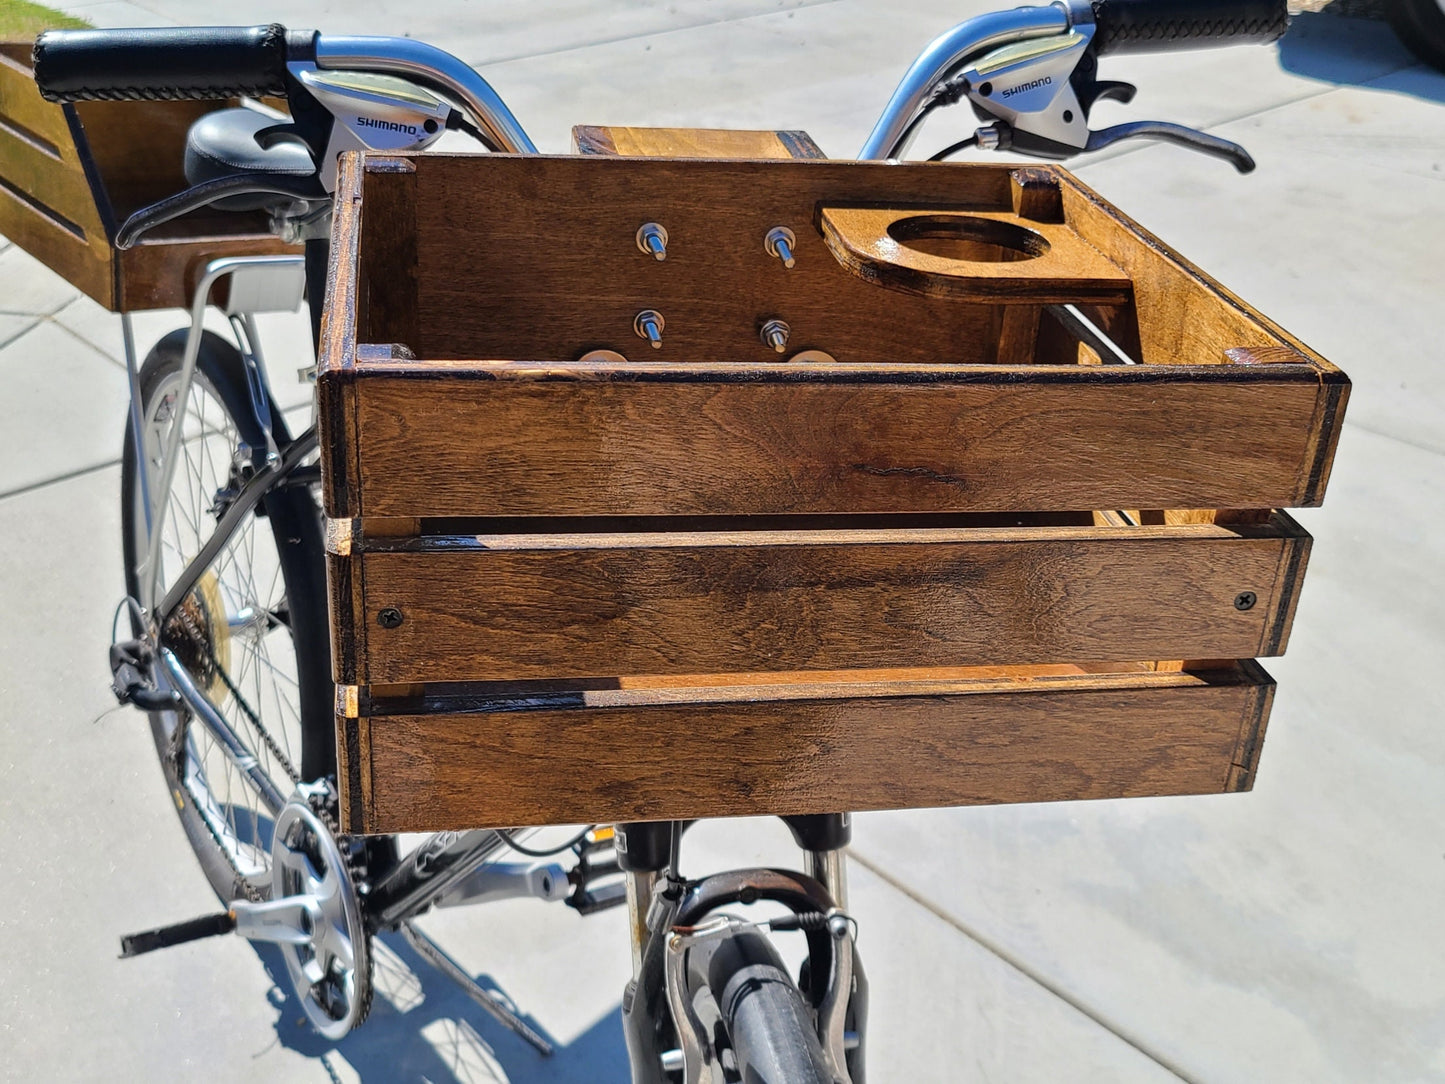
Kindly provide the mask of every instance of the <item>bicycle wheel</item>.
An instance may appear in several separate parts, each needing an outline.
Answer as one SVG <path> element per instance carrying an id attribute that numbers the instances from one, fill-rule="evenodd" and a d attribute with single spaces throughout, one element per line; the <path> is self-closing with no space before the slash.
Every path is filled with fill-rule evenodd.
<path id="1" fill-rule="evenodd" d="M 335 771 L 322 534 L 316 501 L 306 486 L 282 486 L 270 491 L 227 543 L 161 633 L 161 640 L 218 708 L 283 796 L 291 794 L 297 784 Z M 159 568 L 153 592 L 142 567 L 147 558 L 146 526 L 131 425 L 127 424 L 122 477 L 122 519 L 127 591 L 149 610 L 209 537 L 247 471 L 265 461 L 265 440 L 251 403 L 242 360 L 235 347 L 211 332 L 204 333 L 187 402 L 178 402 L 186 330 L 163 337 L 147 358 L 139 374 L 145 462 L 152 489 L 159 485 L 160 465 L 173 425 L 183 425 L 178 462 L 166 500 Z M 239 897 L 264 900 L 272 892 L 271 849 L 276 814 L 203 725 L 179 712 L 151 713 L 152 730 L 165 777 L 190 842 L 211 885 L 223 901 Z M 278 445 L 290 440 L 278 413 L 272 409 Z"/>
<path id="2" fill-rule="evenodd" d="M 739 1080 L 793 1084 L 835 1084 L 836 1080 L 819 1041 L 807 1003 L 768 938 L 753 931 L 741 931 L 720 942 L 707 963 L 707 981 L 736 1060 L 734 1070 Z"/>

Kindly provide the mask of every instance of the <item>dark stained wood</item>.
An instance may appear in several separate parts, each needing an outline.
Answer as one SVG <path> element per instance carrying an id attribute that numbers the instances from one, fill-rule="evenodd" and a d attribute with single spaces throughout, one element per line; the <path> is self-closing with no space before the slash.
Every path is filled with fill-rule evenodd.
<path id="1" fill-rule="evenodd" d="M 764 690 L 669 690 L 665 698 L 622 692 L 574 693 L 572 706 L 525 707 L 470 714 L 376 715 L 360 720 L 370 745 L 368 800 L 361 816 L 366 832 L 417 831 L 507 825 L 641 820 L 1208 793 L 1249 787 L 1259 725 L 1273 682 L 1256 665 L 1225 671 L 1005 679 L 858 690 L 809 690 L 804 698 L 769 700 Z"/>
<path id="2" fill-rule="evenodd" d="M 359 498 L 351 513 L 371 516 L 784 514 L 788 513 L 1042 511 L 1108 508 L 1287 507 L 1310 503 L 1314 415 L 1325 389 L 1311 365 L 1258 367 L 1044 366 L 1027 369 L 832 366 L 740 367 L 494 363 L 454 364 L 377 360 L 358 364 L 354 431 L 361 443 Z"/>
<path id="3" fill-rule="evenodd" d="M 1235 791 L 1252 786 L 1274 683 L 1247 656 L 1284 650 L 1310 539 L 1278 507 L 1320 502 L 1348 391 L 1348 380 L 1055 167 L 946 167 L 814 162 L 648 161 L 646 157 L 811 154 L 782 134 L 583 128 L 573 133 L 584 160 L 384 156 L 343 162 L 320 398 L 329 535 L 338 676 L 343 810 L 349 830 L 375 832 Z M 855 218 L 956 211 L 1027 227 L 1073 261 L 1085 288 L 994 304 L 879 290 L 834 260 L 821 233 L 824 207 Z M 1068 301 L 1139 365 L 1099 356 L 1041 301 Z M 838 360 L 780 361 L 757 340 L 769 318 L 790 322 L 789 350 L 825 350 Z M 794 229 L 799 263 L 787 271 L 761 244 L 773 225 Z M 663 349 L 652 352 L 631 331 L 642 307 L 666 315 Z M 666 262 L 636 251 L 635 232 L 647 220 L 669 229 Z M 948 264 L 978 257 L 940 241 Z M 384 606 L 403 613 L 392 629 L 374 620 Z M 601 348 L 631 359 L 579 358 Z"/>
<path id="4" fill-rule="evenodd" d="M 386 328 L 385 343 L 410 345 L 418 342 L 420 314 L 417 296 L 416 178 L 414 172 L 409 169 L 395 171 L 392 183 L 378 187 L 366 200 L 366 241 L 361 251 L 357 321 L 360 328 Z"/>
<path id="5" fill-rule="evenodd" d="M 186 184 L 182 169 L 186 131 L 195 118 L 232 102 L 87 102 L 63 106 L 41 99 L 29 67 L 30 41 L 0 43 L 0 232 L 113 312 L 187 306 L 206 263 L 220 257 L 297 251 L 270 235 L 261 213 L 200 212 L 163 227 L 124 253 L 110 247 L 117 227 L 131 211 L 182 190 Z"/>
<path id="6" fill-rule="evenodd" d="M 753 130 L 648 128 L 575 125 L 572 131 L 573 148 L 578 154 L 642 157 L 750 159 L 801 158 L 821 159 L 826 157 L 806 132 Z"/>
<path id="7" fill-rule="evenodd" d="M 1039 222 L 1062 223 L 1064 218 L 1060 186 L 1057 172 L 1048 168 L 1032 167 L 1020 167 L 1011 171 L 1011 200 L 1013 213 L 1021 218 Z"/>
<path id="8" fill-rule="evenodd" d="M 405 616 L 399 628 L 370 628 L 364 683 L 577 678 L 609 675 L 976 665 L 1210 657 L 1231 658 L 1278 652 L 1298 585 L 1304 532 L 1284 520 L 1265 528 L 1184 527 L 915 530 L 756 531 L 593 535 L 503 535 L 425 540 L 410 551 L 363 554 L 365 614 L 393 606 Z M 1245 612 L 1234 606 L 1241 592 L 1253 592 L 1260 602 Z"/>
<path id="9" fill-rule="evenodd" d="M 997 307 L 894 294 L 862 282 L 838 265 L 813 222 L 819 201 L 918 199 L 927 195 L 888 166 L 820 161 L 726 161 L 596 157 L 571 159 L 431 156 L 417 159 L 418 305 L 422 312 L 447 313 L 447 319 L 423 321 L 418 340 L 407 343 L 423 358 L 570 360 L 602 347 L 636 360 L 776 364 L 801 349 L 823 349 L 843 362 L 888 361 L 899 357 L 952 363 L 993 361 L 1000 317 Z M 938 205 L 1006 209 L 1009 197 L 1007 171 L 932 170 Z M 657 221 L 669 231 L 668 259 L 660 263 L 637 250 L 635 232 L 646 221 Z M 662 349 L 652 352 L 632 330 L 636 312 L 651 307 L 667 318 Z M 764 248 L 764 237 L 774 226 L 788 226 L 797 238 L 795 268 L 787 269 Z M 787 353 L 781 359 L 757 337 L 762 322 L 776 316 L 792 327 Z M 402 183 L 394 174 L 368 174 L 366 194 Z M 385 326 L 369 326 L 361 330 L 361 341 L 399 341 Z"/>
<path id="10" fill-rule="evenodd" d="M 1017 214 L 921 208 L 823 207 L 819 210 L 819 223 L 829 249 L 842 266 L 864 281 L 898 291 L 965 302 L 1004 304 L 1125 304 L 1131 298 L 1131 281 L 1065 224 L 1021 219 Z"/>
<path id="11" fill-rule="evenodd" d="M 326 287 L 327 303 L 322 317 L 318 353 L 318 430 L 323 482 L 322 493 L 324 510 L 329 517 L 348 518 L 359 515 L 359 465 L 357 449 L 355 371 L 358 344 L 356 339 L 358 294 L 357 279 L 362 218 L 362 156 L 354 152 L 340 156 Z"/>

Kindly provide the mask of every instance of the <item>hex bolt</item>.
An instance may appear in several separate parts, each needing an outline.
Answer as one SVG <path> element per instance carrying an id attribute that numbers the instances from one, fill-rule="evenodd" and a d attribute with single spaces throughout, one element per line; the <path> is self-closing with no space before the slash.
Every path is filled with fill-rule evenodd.
<path id="1" fill-rule="evenodd" d="M 773 318 L 764 323 L 760 330 L 760 338 L 763 343 L 778 353 L 785 353 L 790 332 L 790 326 L 780 319 Z"/>
<path id="2" fill-rule="evenodd" d="M 771 229 L 765 236 L 764 241 L 765 249 L 769 255 L 781 260 L 785 267 L 790 269 L 795 266 L 795 258 L 796 238 L 794 234 L 788 227 L 779 226 Z"/>
<path id="3" fill-rule="evenodd" d="M 655 222 L 648 222 L 639 227 L 635 238 L 637 246 L 643 253 L 653 256 L 657 261 L 664 261 L 667 255 L 666 248 L 668 241 L 668 232 L 664 227 Z"/>
<path id="4" fill-rule="evenodd" d="M 395 629 L 403 623 L 403 615 L 401 611 L 394 607 L 381 608 L 377 615 L 378 624 L 382 627 L 388 629 Z"/>
<path id="5" fill-rule="evenodd" d="M 1238 594 L 1234 600 L 1234 607 L 1240 611 L 1247 611 L 1253 608 L 1257 601 L 1257 596 L 1255 592 L 1251 591 L 1245 591 Z"/>
<path id="6" fill-rule="evenodd" d="M 662 345 L 662 332 L 665 327 L 665 321 L 662 315 L 655 310 L 647 309 L 638 313 L 634 320 L 634 331 L 639 337 L 647 340 L 653 349 L 660 349 Z"/>

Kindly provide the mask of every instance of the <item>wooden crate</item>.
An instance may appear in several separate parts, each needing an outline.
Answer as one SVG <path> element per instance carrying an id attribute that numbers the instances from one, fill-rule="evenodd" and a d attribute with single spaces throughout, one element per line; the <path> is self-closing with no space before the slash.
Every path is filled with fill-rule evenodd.
<path id="1" fill-rule="evenodd" d="M 42 99 L 30 68 L 31 42 L 0 42 L 0 233 L 27 251 L 112 312 L 187 306 L 208 261 L 219 257 L 300 251 L 271 236 L 262 212 L 198 211 L 155 229 L 128 251 L 117 251 L 111 244 L 118 228 L 131 212 L 186 188 L 182 167 L 187 128 L 204 113 L 235 103 L 223 101 L 85 102 L 62 106 Z"/>
<path id="2" fill-rule="evenodd" d="M 801 133 L 708 133 L 579 128 L 579 158 L 354 156 L 343 163 L 319 386 L 344 816 L 351 830 L 374 831 L 847 810 L 1231 791 L 1251 786 L 1274 683 L 1252 659 L 1284 651 L 1311 542 L 1281 508 L 1320 503 L 1348 395 L 1347 379 L 1059 169 L 822 162 Z M 982 220 L 1044 238 L 1039 258 L 980 264 L 984 250 L 895 228 L 923 216 Z M 765 251 L 764 234 L 782 224 L 797 235 L 793 269 Z M 649 220 L 669 230 L 664 262 L 639 251 L 635 234 Z M 665 314 L 662 349 L 651 350 L 632 326 L 643 308 Z M 791 325 L 786 354 L 769 351 L 758 328 L 775 317 Z M 1077 316 L 1101 329 L 1138 364 L 1121 364 Z M 716 144 L 752 160 L 695 159 Z"/>

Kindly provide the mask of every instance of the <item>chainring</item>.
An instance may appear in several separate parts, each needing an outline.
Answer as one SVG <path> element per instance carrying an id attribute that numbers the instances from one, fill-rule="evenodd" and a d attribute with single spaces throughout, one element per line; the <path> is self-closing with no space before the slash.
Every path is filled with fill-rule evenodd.
<path id="1" fill-rule="evenodd" d="M 305 894 L 315 900 L 323 918 L 309 932 L 306 943 L 279 945 L 294 989 L 310 1022 L 326 1039 L 338 1040 L 365 1020 L 372 1002 L 372 951 L 351 869 L 332 831 L 307 801 L 298 798 L 288 802 L 276 819 L 272 847 L 272 900 Z"/>

